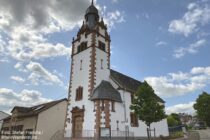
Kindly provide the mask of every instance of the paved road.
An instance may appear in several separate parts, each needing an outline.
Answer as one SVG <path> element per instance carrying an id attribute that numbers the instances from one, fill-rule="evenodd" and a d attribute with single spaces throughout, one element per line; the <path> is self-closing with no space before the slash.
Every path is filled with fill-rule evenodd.
<path id="1" fill-rule="evenodd" d="M 210 140 L 210 129 L 206 129 L 208 130 L 198 130 L 200 136 L 200 140 Z"/>
<path id="2" fill-rule="evenodd" d="M 196 131 L 190 131 L 188 134 L 188 140 L 200 140 L 200 137 L 198 132 Z"/>
<path id="3" fill-rule="evenodd" d="M 174 139 L 177 140 L 210 140 L 210 129 L 206 129 L 208 130 L 202 130 L 190 131 L 188 134 L 188 138 L 184 138 Z"/>

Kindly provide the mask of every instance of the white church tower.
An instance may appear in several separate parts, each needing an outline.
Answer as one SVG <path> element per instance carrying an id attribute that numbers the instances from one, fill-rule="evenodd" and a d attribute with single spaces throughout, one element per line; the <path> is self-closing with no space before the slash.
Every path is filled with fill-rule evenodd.
<path id="1" fill-rule="evenodd" d="M 68 107 L 66 115 L 65 130 L 64 134 L 65 140 L 89 139 L 96 139 L 106 136 L 126 138 L 131 135 L 138 139 L 147 136 L 147 127 L 145 123 L 138 119 L 138 118 L 129 107 L 132 103 L 135 93 L 141 82 L 111 69 L 110 68 L 110 37 L 107 31 L 107 28 L 102 19 L 100 19 L 97 8 L 93 5 L 93 0 L 91 4 L 87 9 L 85 14 L 84 21 L 75 38 L 73 38 L 72 44 L 71 67 L 68 101 Z M 162 120 L 162 121 L 152 124 L 152 128 L 156 130 L 155 134 L 158 136 L 162 135 L 164 136 L 168 136 L 168 128 L 166 119 Z M 164 102 L 161 98 L 154 94 L 154 98 L 156 98 L 158 102 L 164 104 Z"/>
<path id="2" fill-rule="evenodd" d="M 107 28 L 102 19 L 100 20 L 97 8 L 92 3 L 86 11 L 85 18 L 82 26 L 78 32 L 76 38 L 72 42 L 71 70 L 70 76 L 69 97 L 69 106 L 68 106 L 66 123 L 65 134 L 66 137 L 77 137 L 83 133 L 87 133 L 84 131 L 94 130 L 98 131 L 99 127 L 102 125 L 109 127 L 109 124 L 102 123 L 100 107 L 100 101 L 94 101 L 90 99 L 92 95 L 94 87 L 96 87 L 104 80 L 108 81 L 110 73 L 110 36 L 108 35 Z M 108 110 L 104 109 L 104 116 L 108 121 L 109 117 Z M 105 108 L 109 107 L 109 101 L 104 103 Z M 87 132 L 91 135 L 98 135 L 94 133 Z"/>

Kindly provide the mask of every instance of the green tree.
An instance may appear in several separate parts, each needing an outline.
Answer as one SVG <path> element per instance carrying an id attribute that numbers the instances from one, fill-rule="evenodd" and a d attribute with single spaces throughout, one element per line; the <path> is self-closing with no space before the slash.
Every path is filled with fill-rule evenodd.
<path id="1" fill-rule="evenodd" d="M 177 125 L 181 125 L 182 123 L 180 119 L 179 114 L 173 113 L 171 113 L 171 116 L 177 121 Z"/>
<path id="2" fill-rule="evenodd" d="M 131 107 L 130 105 L 130 109 L 134 111 L 138 118 L 144 122 L 145 122 L 149 129 L 150 131 L 150 127 L 151 123 L 160 121 L 166 117 L 163 104 L 155 93 L 152 87 L 145 81 L 138 87 L 138 88 L 134 95 L 134 97 Z M 148 138 L 150 139 L 150 134 L 148 134 Z"/>
<path id="3" fill-rule="evenodd" d="M 167 120 L 168 126 L 173 127 L 173 126 L 177 126 L 178 125 L 178 121 L 171 115 L 170 114 L 167 118 Z"/>
<path id="4" fill-rule="evenodd" d="M 210 96 L 207 92 L 203 92 L 196 100 L 196 102 L 193 107 L 194 107 L 194 108 L 197 112 L 198 118 L 202 120 L 203 122 L 204 120 L 209 127 L 210 125 Z"/>

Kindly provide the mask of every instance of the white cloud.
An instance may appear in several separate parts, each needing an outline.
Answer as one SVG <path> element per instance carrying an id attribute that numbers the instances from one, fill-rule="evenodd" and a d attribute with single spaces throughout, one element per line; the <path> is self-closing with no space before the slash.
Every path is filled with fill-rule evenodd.
<path id="1" fill-rule="evenodd" d="M 1 60 L 0 58 L 0 62 L 3 63 L 9 63 L 10 61 L 6 58 L 2 58 Z"/>
<path id="2" fill-rule="evenodd" d="M 1 34 L 0 37 L 0 52 L 1 54 L 4 50 L 4 47 L 6 44 L 4 40 L 3 41 Z"/>
<path id="3" fill-rule="evenodd" d="M 84 14 L 85 9 L 90 5 L 90 2 L 86 0 L 76 0 L 78 1 L 70 0 L 60 0 L 62 1 L 51 0 L 39 1 L 41 0 L 31 1 L 20 0 L 18 1 L 11 1 L 3 0 L 0 4 L 0 8 L 2 12 L 0 13 L 2 18 L 1 17 L 0 23 L 1 27 L 8 28 L 6 29 L 11 29 L 15 27 L 24 25 L 29 26 L 33 29 L 38 29 L 44 32 L 52 32 L 62 30 L 68 30 L 73 28 L 78 25 L 78 23 L 81 19 Z"/>
<path id="4" fill-rule="evenodd" d="M 0 2 L 0 33 L 4 32 L 10 39 L 2 45 L 1 38 L 0 39 L 0 52 L 4 49 L 4 53 L 6 53 L 19 61 L 27 61 L 61 56 L 65 56 L 69 57 L 71 52 L 70 48 L 58 42 L 57 43 L 53 43 L 49 40 L 48 36 L 56 32 L 69 31 L 76 27 L 80 26 L 82 22 L 86 9 L 90 5 L 90 1 L 84 0 L 48 0 L 42 1 L 38 0 L 34 1 L 27 1 L 23 0 L 15 1 L 10 1 L 4 0 Z M 105 23 L 107 23 L 109 27 L 114 27 L 115 23 L 120 23 L 124 20 L 122 12 L 117 10 L 113 12 L 104 11 L 102 10 L 107 8 L 101 8 L 101 5 L 96 5 L 100 9 L 104 16 Z M 4 45 L 6 43 L 9 45 Z"/>
<path id="5" fill-rule="evenodd" d="M 119 12 L 121 11 L 117 10 L 110 12 L 106 12 L 106 7 L 102 7 L 104 8 L 100 8 L 101 10 L 102 15 L 104 19 L 105 24 L 109 25 L 108 26 L 108 30 L 112 30 L 110 29 L 115 28 L 115 24 L 117 23 L 121 23 L 125 22 L 124 16 L 124 12 Z"/>
<path id="6" fill-rule="evenodd" d="M 179 104 L 172 106 L 166 107 L 166 112 L 167 114 L 176 113 L 184 113 L 193 114 L 195 111 L 193 107 L 193 106 L 195 102 L 190 102 L 188 103 Z"/>
<path id="7" fill-rule="evenodd" d="M 172 20 L 169 25 L 169 27 L 168 31 L 173 33 L 182 34 L 187 37 L 188 36 L 193 33 L 199 30 L 199 26 L 202 26 L 208 24 L 210 20 L 210 9 L 209 5 L 205 4 L 200 4 L 200 5 L 196 3 L 190 3 L 188 6 L 188 10 L 181 19 Z"/>
<path id="8" fill-rule="evenodd" d="M 160 41 L 156 43 L 156 46 L 163 46 L 167 45 L 167 42 L 163 41 Z"/>
<path id="9" fill-rule="evenodd" d="M 190 94 L 198 90 L 201 90 L 208 85 L 210 85 L 210 67 L 194 67 L 190 72 L 186 73 L 180 72 L 174 73 L 170 73 L 164 76 L 156 77 L 146 77 L 145 80 L 152 86 L 155 91 L 159 96 L 168 97 L 182 96 L 188 94 Z"/>
<path id="10" fill-rule="evenodd" d="M 12 89 L 2 88 L 0 88 L 0 110 L 1 110 L 5 111 L 9 113 L 14 106 L 25 106 L 27 107 L 32 106 L 43 103 L 51 101 L 51 99 L 44 98 L 40 92 L 33 90 L 29 90 L 25 89 L 18 93 L 13 91 Z"/>
<path id="11" fill-rule="evenodd" d="M 25 61 L 29 61 L 35 59 L 35 60 L 39 59 L 56 57 L 61 56 L 65 56 L 69 57 L 71 53 L 71 48 L 67 47 L 60 43 L 53 44 L 48 42 L 43 36 L 43 34 L 39 33 L 36 31 L 31 31 L 25 28 L 21 29 L 22 28 L 16 28 L 11 34 L 12 41 L 11 39 L 8 43 L 9 44 L 7 50 L 12 57 L 18 60 Z"/>
<path id="12" fill-rule="evenodd" d="M 15 64 L 14 67 L 16 69 L 21 72 L 27 72 L 27 69 L 25 69 L 22 62 L 19 62 Z"/>
<path id="13" fill-rule="evenodd" d="M 181 47 L 175 50 L 174 53 L 174 57 L 176 58 L 180 58 L 186 55 L 187 54 L 194 54 L 198 52 L 198 50 L 206 44 L 206 40 L 204 39 L 200 39 L 202 40 L 198 40 L 198 41 L 194 43 L 189 45 L 189 47 Z"/>
<path id="14" fill-rule="evenodd" d="M 28 78 L 28 80 L 30 80 L 32 84 L 37 85 L 40 83 L 47 85 L 56 84 L 60 85 L 58 86 L 63 86 L 63 82 L 60 80 L 58 76 L 53 74 L 44 68 L 40 63 L 34 62 L 30 62 L 26 67 L 29 72 L 31 72 L 31 73 Z"/>
<path id="15" fill-rule="evenodd" d="M 112 0 L 113 3 L 118 3 L 120 1 L 118 0 Z"/>
<path id="16" fill-rule="evenodd" d="M 65 77 L 64 76 L 63 74 L 54 69 L 53 72 L 53 73 L 57 75 L 61 78 Z"/>
<path id="17" fill-rule="evenodd" d="M 192 74 L 202 74 L 203 73 L 207 75 L 210 75 L 210 67 L 194 67 L 191 71 Z"/>
<path id="18" fill-rule="evenodd" d="M 17 82 L 21 83 L 25 82 L 25 79 L 21 78 L 23 77 L 17 76 L 12 76 L 9 78 Z"/>

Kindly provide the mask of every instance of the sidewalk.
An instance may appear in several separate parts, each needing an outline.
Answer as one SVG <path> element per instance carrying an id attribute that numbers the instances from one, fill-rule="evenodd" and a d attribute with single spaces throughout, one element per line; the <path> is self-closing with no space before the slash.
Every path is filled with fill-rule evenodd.
<path id="1" fill-rule="evenodd" d="M 185 137 L 186 138 L 182 137 L 184 138 L 172 139 L 175 140 L 200 140 L 199 135 L 199 133 L 195 131 L 190 131 L 191 132 L 188 132 L 187 138 Z"/>
<path id="2" fill-rule="evenodd" d="M 178 138 L 176 139 L 170 139 L 173 140 L 191 140 L 188 138 Z"/>

